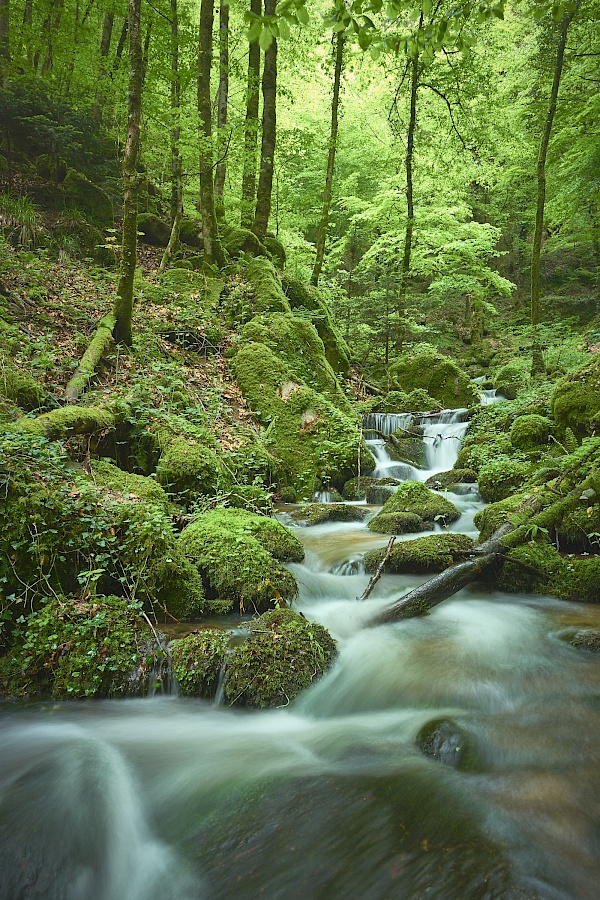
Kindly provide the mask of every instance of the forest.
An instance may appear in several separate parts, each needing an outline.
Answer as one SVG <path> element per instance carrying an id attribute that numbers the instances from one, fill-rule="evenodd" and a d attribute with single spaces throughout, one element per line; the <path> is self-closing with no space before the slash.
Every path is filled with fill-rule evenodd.
<path id="1" fill-rule="evenodd" d="M 0 900 L 305 897 L 576 898 L 594 897 L 600 869 L 597 699 L 600 682 L 600 8 L 597 0 L 248 0 L 0 0 L 0 731 Z"/>

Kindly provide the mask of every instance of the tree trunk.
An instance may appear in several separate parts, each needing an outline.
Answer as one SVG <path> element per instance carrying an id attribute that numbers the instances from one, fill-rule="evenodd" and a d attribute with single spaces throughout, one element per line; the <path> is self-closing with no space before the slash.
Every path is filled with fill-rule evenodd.
<path id="1" fill-rule="evenodd" d="M 229 62 L 229 4 L 224 0 L 220 1 L 220 26 L 219 30 L 220 46 L 220 70 L 218 95 L 217 116 L 218 141 L 217 152 L 218 159 L 216 164 L 214 188 L 215 202 L 215 210 L 218 220 L 225 219 L 224 190 L 226 175 L 227 138 L 225 132 L 228 116 Z"/>
<path id="2" fill-rule="evenodd" d="M 396 344 L 401 346 L 403 337 L 402 322 L 404 317 L 405 305 L 411 259 L 414 224 L 413 160 L 415 135 L 417 115 L 417 95 L 419 83 L 419 59 L 417 51 L 411 61 L 410 107 L 409 122 L 407 137 L 407 146 L 405 159 L 406 181 L 407 216 L 399 289 L 398 293 L 399 339 Z M 420 26 L 421 28 L 423 19 L 421 14 Z"/>
<path id="3" fill-rule="evenodd" d="M 564 15 L 560 25 L 558 46 L 553 80 L 546 119 L 538 153 L 537 166 L 537 197 L 535 225 L 531 258 L 531 322 L 534 327 L 533 354 L 533 374 L 544 369 L 537 333 L 537 327 L 540 321 L 540 265 L 543 236 L 546 187 L 546 160 L 556 108 L 563 66 L 568 29 L 576 10 Z"/>
<path id="4" fill-rule="evenodd" d="M 124 21 L 117 46 L 113 63 L 111 78 L 112 80 L 119 69 L 124 49 L 129 27 L 129 19 L 127 16 Z"/>
<path id="5" fill-rule="evenodd" d="M 105 14 L 100 46 L 100 63 L 98 79 L 92 115 L 98 127 L 101 125 L 106 97 L 105 90 L 105 84 L 107 76 L 107 61 L 110 50 L 114 21 L 114 12 L 111 10 Z"/>
<path id="6" fill-rule="evenodd" d="M 96 368 L 102 357 L 113 342 L 113 332 L 116 322 L 114 314 L 109 314 L 101 320 L 91 341 L 74 374 L 67 384 L 65 391 L 65 399 L 69 404 L 76 401 L 95 374 Z"/>
<path id="7" fill-rule="evenodd" d="M 261 155 L 257 195 L 256 210 L 252 230 L 262 242 L 266 237 L 270 215 L 276 138 L 276 100 L 277 78 L 277 42 L 274 37 L 269 47 L 265 52 L 262 83 L 263 103 Z M 264 7 L 265 16 L 275 16 L 276 0 L 265 0 Z"/>
<path id="8" fill-rule="evenodd" d="M 143 64 L 140 15 L 141 0 L 129 0 L 129 56 L 130 64 L 127 132 L 123 163 L 124 197 L 122 252 L 120 274 L 113 312 L 116 320 L 114 336 L 116 342 L 131 345 L 132 337 L 133 285 L 137 258 L 137 217 L 138 195 L 142 179 L 137 171 L 137 162 L 140 145 L 140 136 Z"/>
<path id="9" fill-rule="evenodd" d="M 255 40 L 249 44 L 247 86 L 246 113 L 244 131 L 244 161 L 242 183 L 241 210 L 241 226 L 251 228 L 254 218 L 256 195 L 256 157 L 259 121 L 260 49 L 259 42 Z M 261 0 L 251 0 L 250 10 L 255 16 L 260 16 L 262 8 Z"/>
<path id="10" fill-rule="evenodd" d="M 337 146 L 339 99 L 341 78 L 343 63 L 343 55 L 345 39 L 343 31 L 338 31 L 336 39 L 334 82 L 331 113 L 331 125 L 329 147 L 323 202 L 322 214 L 317 237 L 315 262 L 311 278 L 311 284 L 317 287 L 323 264 L 329 214 L 332 196 L 334 167 Z"/>
<path id="11" fill-rule="evenodd" d="M 164 271 L 168 265 L 172 256 L 179 244 L 179 234 L 183 212 L 183 193 L 182 160 L 179 152 L 180 130 L 180 101 L 181 87 L 179 77 L 179 44 L 177 0 L 171 0 L 171 114 L 172 118 L 171 137 L 171 232 L 168 244 L 164 252 L 159 268 L 159 272 Z"/>
<path id="12" fill-rule="evenodd" d="M 224 255 L 219 239 L 214 197 L 213 156 L 210 85 L 214 10 L 214 0 L 201 0 L 200 11 L 199 55 L 198 72 L 198 106 L 200 125 L 200 197 L 205 260 L 209 263 L 215 263 L 220 269 L 224 264 Z"/>

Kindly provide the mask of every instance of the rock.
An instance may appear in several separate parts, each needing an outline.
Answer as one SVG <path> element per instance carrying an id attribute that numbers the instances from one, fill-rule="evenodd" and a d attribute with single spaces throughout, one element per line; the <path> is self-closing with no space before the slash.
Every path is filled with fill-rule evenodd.
<path id="1" fill-rule="evenodd" d="M 256 235 L 251 230 L 241 227 L 229 228 L 223 230 L 223 245 L 230 256 L 234 259 L 238 259 L 246 254 L 255 257 L 267 257 L 267 250 Z"/>
<path id="2" fill-rule="evenodd" d="M 485 502 L 496 502 L 505 499 L 520 489 L 524 484 L 532 470 L 531 465 L 500 454 L 494 461 L 488 463 L 480 468 L 478 476 L 479 493 Z"/>
<path id="3" fill-rule="evenodd" d="M 556 384 L 551 397 L 551 408 L 554 419 L 563 429 L 570 428 L 575 434 L 582 435 L 596 433 L 600 424 L 600 359 L 598 353 L 592 357 L 591 361 L 577 371 L 569 373 Z"/>
<path id="4" fill-rule="evenodd" d="M 474 546 L 474 540 L 462 534 L 435 534 L 407 541 L 396 542 L 385 566 L 384 573 L 429 573 L 440 572 L 469 553 Z M 385 549 L 369 551 L 365 556 L 364 563 L 367 572 L 376 572 L 386 553 Z"/>
<path id="5" fill-rule="evenodd" d="M 276 609 L 261 616 L 251 623 L 251 636 L 248 641 L 234 650 L 229 661 L 225 682 L 225 699 L 231 704 L 255 707 L 272 707 L 287 706 L 296 695 L 323 675 L 332 664 L 336 655 L 336 643 L 321 625 L 309 622 L 302 616 L 288 609 Z"/>
<path id="6" fill-rule="evenodd" d="M 344 375 L 348 373 L 350 362 L 350 351 L 346 342 L 340 334 L 334 322 L 328 305 L 318 290 L 312 286 L 306 285 L 299 278 L 286 274 L 281 279 L 283 288 L 292 309 L 302 309 L 308 311 L 311 315 L 311 319 L 324 345 L 326 358 L 333 370 Z"/>
<path id="7" fill-rule="evenodd" d="M 428 723 L 420 731 L 417 737 L 417 745 L 424 755 L 445 765 L 455 768 L 462 768 L 461 763 L 467 749 L 467 739 L 453 720 L 439 719 Z"/>
<path id="8" fill-rule="evenodd" d="M 416 388 L 424 390 L 445 408 L 467 407 L 480 401 L 477 389 L 472 383 L 467 373 L 461 369 L 449 358 L 437 353 L 421 353 L 411 357 L 400 358 L 389 367 L 389 377 L 394 388 L 409 393 Z"/>
<path id="9" fill-rule="evenodd" d="M 152 213 L 140 213 L 138 217 L 137 227 L 142 241 L 153 246 L 166 247 L 169 241 L 171 229 L 168 224 Z"/>
<path id="10" fill-rule="evenodd" d="M 211 629 L 204 629 L 171 642 L 169 649 L 172 659 L 173 672 L 181 694 L 213 699 L 216 691 L 223 666 L 229 653 L 229 637 L 228 633 Z"/>
<path id="11" fill-rule="evenodd" d="M 549 436 L 555 428 L 554 422 L 547 417 L 534 414 L 516 416 L 510 431 L 510 441 L 515 448 L 527 451 L 535 450 L 547 445 Z"/>
<path id="12" fill-rule="evenodd" d="M 581 629 L 574 632 L 568 632 L 561 636 L 575 648 L 595 653 L 600 653 L 600 631 L 585 629 Z"/>
<path id="13" fill-rule="evenodd" d="M 63 183 L 66 207 L 74 207 L 82 212 L 90 222 L 104 229 L 112 227 L 114 223 L 112 204 L 107 194 L 100 188 L 87 179 L 86 176 L 69 168 Z"/>
<path id="14" fill-rule="evenodd" d="M 43 403 L 45 396 L 45 392 L 41 385 L 28 373 L 18 368 L 11 360 L 4 356 L 0 356 L 0 395 L 12 401 L 18 406 L 27 411 L 38 409 Z"/>
<path id="15" fill-rule="evenodd" d="M 293 518 L 304 522 L 308 525 L 313 525 L 322 524 L 326 522 L 335 522 L 362 521 L 367 514 L 367 510 L 364 508 L 342 504 L 323 504 L 315 503 L 303 507 L 292 515 Z"/>
<path id="16" fill-rule="evenodd" d="M 184 437 L 174 437 L 167 445 L 160 457 L 156 472 L 157 481 L 170 492 L 178 494 L 183 502 L 190 503 L 200 495 L 213 495 L 219 487 L 229 483 L 225 470 L 218 456 L 210 446 L 190 440 Z"/>
<path id="17" fill-rule="evenodd" d="M 531 366 L 531 359 L 524 357 L 510 361 L 500 368 L 493 379 L 493 387 L 501 394 L 510 400 L 514 400 L 520 389 L 528 384 L 530 380 Z"/>
<path id="18" fill-rule="evenodd" d="M 464 469 L 459 468 L 437 473 L 431 476 L 425 481 L 425 485 L 430 488 L 436 490 L 440 490 L 451 489 L 453 486 L 461 484 L 473 484 L 477 482 L 477 473 L 472 469 Z"/>
<path id="19" fill-rule="evenodd" d="M 419 482 L 404 481 L 400 484 L 397 490 L 386 502 L 379 514 L 367 524 L 370 529 L 382 533 L 394 533 L 396 527 L 390 527 L 395 524 L 389 516 L 400 514 L 418 517 L 420 526 L 413 529 L 403 528 L 403 532 L 395 533 L 406 533 L 410 530 L 423 530 L 427 527 L 432 528 L 435 522 L 446 526 L 460 517 L 460 511 L 448 500 L 440 495 L 433 492 Z M 401 518 L 395 526 L 404 524 Z"/>
<path id="20" fill-rule="evenodd" d="M 274 235 L 268 234 L 264 240 L 263 244 L 269 256 L 275 265 L 280 271 L 284 270 L 286 262 L 286 251 L 281 242 Z"/>
<path id="21" fill-rule="evenodd" d="M 189 218 L 185 218 L 181 221 L 179 237 L 180 243 L 193 248 L 198 248 L 202 245 L 201 232 L 201 223 Z"/>

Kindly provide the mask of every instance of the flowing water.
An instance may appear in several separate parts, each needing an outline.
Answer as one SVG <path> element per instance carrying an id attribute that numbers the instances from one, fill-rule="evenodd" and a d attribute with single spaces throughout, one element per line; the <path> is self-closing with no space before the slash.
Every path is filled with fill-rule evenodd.
<path id="1" fill-rule="evenodd" d="M 424 579 L 416 576 L 383 576 L 367 602 L 356 601 L 369 581 L 360 562 L 364 551 L 387 544 L 387 536 L 372 534 L 363 523 L 335 523 L 297 529 L 306 547 L 305 563 L 292 566 L 301 587 L 296 608 L 328 627 L 339 643 L 339 657 L 328 675 L 284 709 L 252 713 L 169 695 L 140 700 L 49 704 L 2 709 L 0 721 L 0 899 L 5 900 L 191 900 L 198 898 L 451 898 L 596 898 L 600 873 L 600 661 L 560 640 L 566 628 L 600 628 L 600 609 L 546 599 L 466 590 L 435 608 L 429 616 L 370 629 L 367 624 L 374 613 Z M 466 424 L 460 414 L 426 424 L 433 438 L 428 475 L 446 466 Z M 464 512 L 454 529 L 474 533 L 472 513 L 481 506 L 475 493 L 450 494 Z M 421 750 L 419 736 L 430 727 L 429 756 Z"/>

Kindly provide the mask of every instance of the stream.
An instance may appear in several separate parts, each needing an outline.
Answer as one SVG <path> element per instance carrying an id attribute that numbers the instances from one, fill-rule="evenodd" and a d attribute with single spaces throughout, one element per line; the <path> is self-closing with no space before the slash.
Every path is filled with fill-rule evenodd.
<path id="1" fill-rule="evenodd" d="M 327 627 L 338 642 L 340 655 L 328 674 L 284 709 L 247 712 L 172 695 L 132 700 L 40 704 L 0 708 L 0 900 L 176 900 L 257 898 L 452 898 L 597 898 L 600 875 L 600 658 L 572 648 L 559 636 L 567 628 L 600 628 L 600 608 L 544 598 L 467 589 L 434 608 L 429 616 L 374 628 L 364 627 L 373 614 L 424 580 L 424 576 L 384 574 L 367 601 L 357 602 L 369 581 L 362 564 L 364 551 L 387 544 L 388 536 L 371 533 L 363 522 L 296 528 L 307 552 L 304 563 L 291 565 L 301 590 L 294 608 Z M 452 466 L 467 426 L 466 411 L 455 409 L 424 421 L 428 470 L 420 470 L 390 461 L 382 438 L 371 438 L 378 474 L 422 480 Z M 447 495 L 463 512 L 451 530 L 477 536 L 472 517 L 482 505 L 471 484 Z M 432 753 L 424 754 L 417 737 L 431 725 Z M 377 431 L 401 426 L 385 416 Z"/>

